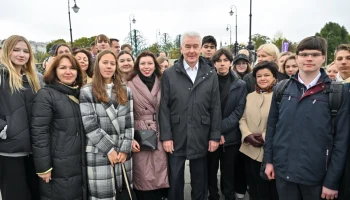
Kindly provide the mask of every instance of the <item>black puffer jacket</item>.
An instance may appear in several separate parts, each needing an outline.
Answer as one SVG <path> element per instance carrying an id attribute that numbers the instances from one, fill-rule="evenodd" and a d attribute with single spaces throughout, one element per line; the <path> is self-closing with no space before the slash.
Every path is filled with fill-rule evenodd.
<path id="1" fill-rule="evenodd" d="M 85 136 L 78 102 L 75 102 L 69 95 L 74 96 L 77 100 L 79 96 L 79 91 L 58 83 L 53 85 L 47 85 L 39 91 L 33 102 L 33 107 L 31 129 L 31 133 L 34 161 L 37 173 L 42 173 L 47 171 L 52 168 L 52 179 L 48 184 L 41 180 L 40 185 L 40 191 L 41 199 L 66 200 L 71 200 L 86 199 L 87 190 L 85 152 Z"/>
<path id="2" fill-rule="evenodd" d="M 34 91 L 31 87 L 25 75 L 22 76 L 24 90 L 17 91 L 11 92 L 9 84 L 9 73 L 7 69 L 0 63 L 0 132 L 7 124 L 7 132 L 6 130 L 7 138 L 5 139 L 0 139 L 0 153 L 27 153 L 31 152 L 30 137 L 30 132 L 29 125 L 31 118 L 31 113 L 32 103 L 35 95 Z"/>

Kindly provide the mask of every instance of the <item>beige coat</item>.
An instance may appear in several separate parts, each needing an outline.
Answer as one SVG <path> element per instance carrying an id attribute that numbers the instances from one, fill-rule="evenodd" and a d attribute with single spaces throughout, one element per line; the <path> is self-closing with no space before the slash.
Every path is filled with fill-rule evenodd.
<path id="1" fill-rule="evenodd" d="M 265 140 L 267 121 L 271 103 L 273 93 L 267 93 L 259 94 L 254 91 L 247 96 L 247 100 L 244 113 L 242 117 L 239 122 L 242 136 L 242 144 L 240 148 L 240 151 L 252 159 L 257 161 L 262 162 L 264 152 L 263 151 L 263 147 L 258 148 L 244 142 L 245 137 L 253 133 L 262 133 L 263 139 Z"/>

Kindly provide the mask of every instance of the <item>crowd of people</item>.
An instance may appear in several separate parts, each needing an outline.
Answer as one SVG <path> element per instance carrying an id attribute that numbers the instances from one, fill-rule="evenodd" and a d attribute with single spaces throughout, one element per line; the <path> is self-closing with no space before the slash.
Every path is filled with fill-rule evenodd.
<path id="1" fill-rule="evenodd" d="M 53 45 L 50 52 L 52 56 L 43 63 L 45 70 L 43 76 L 35 68 L 33 52 L 27 39 L 23 36 L 13 35 L 6 39 L 0 52 L 0 192 L 3 200 L 28 200 L 119 199 L 122 192 L 131 186 L 137 200 L 184 200 L 185 161 L 189 160 L 191 183 L 191 200 L 220 200 L 220 192 L 226 200 L 243 199 L 247 191 L 251 200 L 277 200 L 350 199 L 350 157 L 348 153 L 350 138 L 350 44 L 340 44 L 335 50 L 335 59 L 326 69 L 322 69 L 328 45 L 323 37 L 311 36 L 303 39 L 298 45 L 295 53 L 281 51 L 273 44 L 263 44 L 257 50 L 257 60 L 253 60 L 252 51 L 243 48 L 235 56 L 226 48 L 217 49 L 216 39 L 210 35 L 202 38 L 197 32 L 187 32 L 182 35 L 181 56 L 172 67 L 165 52 L 161 52 L 158 57 L 149 51 L 144 51 L 134 58 L 130 44 L 119 45 L 119 40 L 100 34 L 89 49 L 76 48 L 72 49 L 66 44 Z M 220 191 L 218 185 L 218 172 L 220 168 Z"/>

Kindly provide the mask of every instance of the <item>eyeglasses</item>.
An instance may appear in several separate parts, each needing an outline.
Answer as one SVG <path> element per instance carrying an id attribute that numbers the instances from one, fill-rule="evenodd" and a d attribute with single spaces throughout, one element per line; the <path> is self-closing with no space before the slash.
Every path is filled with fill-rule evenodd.
<path id="1" fill-rule="evenodd" d="M 306 58 L 307 57 L 312 56 L 310 57 L 315 58 L 323 55 L 321 54 L 323 53 L 299 53 L 298 56 Z"/>

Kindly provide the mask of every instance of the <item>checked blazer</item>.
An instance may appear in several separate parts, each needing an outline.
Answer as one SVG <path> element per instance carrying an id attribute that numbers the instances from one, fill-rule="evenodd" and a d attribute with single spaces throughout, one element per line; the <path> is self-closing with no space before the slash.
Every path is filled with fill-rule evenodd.
<path id="1" fill-rule="evenodd" d="M 122 182 L 122 172 L 120 164 L 116 164 L 114 169 L 111 166 L 107 154 L 113 148 L 118 152 L 125 152 L 128 156 L 127 161 L 124 163 L 130 182 L 132 182 L 132 170 L 131 151 L 134 134 L 133 98 L 131 90 L 126 86 L 128 101 L 124 106 L 115 102 L 115 93 L 112 92 L 109 103 L 104 104 L 97 102 L 93 96 L 91 85 L 86 85 L 81 89 L 80 96 L 80 108 L 84 127 L 86 132 L 87 140 L 86 150 L 87 158 L 89 190 L 89 199 L 113 199 L 115 196 L 115 181 L 120 189 L 121 188 Z M 112 113 L 116 113 L 117 116 L 113 115 L 113 122 L 110 119 L 107 112 Z M 117 131 L 113 123 L 116 125 L 118 130 Z M 110 111 L 114 108 L 114 112 Z"/>

